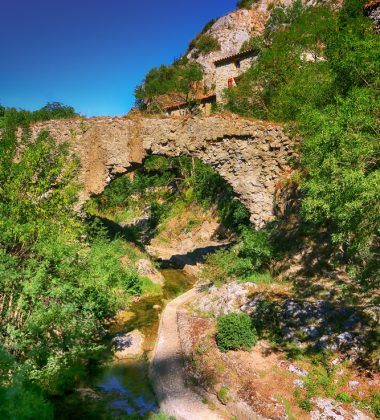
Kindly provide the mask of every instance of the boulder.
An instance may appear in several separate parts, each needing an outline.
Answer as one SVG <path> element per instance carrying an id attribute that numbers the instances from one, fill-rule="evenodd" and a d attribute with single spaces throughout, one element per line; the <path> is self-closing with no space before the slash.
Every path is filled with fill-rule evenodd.
<path id="1" fill-rule="evenodd" d="M 135 330 L 127 333 L 121 333 L 114 337 L 112 341 L 112 345 L 114 350 L 114 356 L 118 359 L 137 358 L 141 356 L 144 352 L 143 348 L 144 336 L 139 330 Z"/>
<path id="2" fill-rule="evenodd" d="M 136 263 L 136 267 L 139 275 L 144 276 L 148 278 L 154 283 L 162 286 L 163 285 L 165 280 L 162 274 L 153 266 L 152 262 L 146 259 L 139 259 Z"/>

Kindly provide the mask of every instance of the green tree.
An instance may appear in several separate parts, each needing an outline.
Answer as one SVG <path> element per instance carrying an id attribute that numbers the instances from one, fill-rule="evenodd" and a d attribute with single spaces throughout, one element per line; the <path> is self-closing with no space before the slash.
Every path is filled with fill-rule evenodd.
<path id="1" fill-rule="evenodd" d="M 189 62 L 185 59 L 180 59 L 170 66 L 162 65 L 158 68 L 154 68 L 148 72 L 142 84 L 135 88 L 136 105 L 142 110 L 150 112 L 162 112 L 165 104 L 163 95 L 166 95 L 173 98 L 174 102 L 179 100 L 184 101 L 188 101 L 193 98 L 196 89 L 197 83 L 203 79 L 203 71 L 200 65 L 193 62 Z"/>
<path id="2" fill-rule="evenodd" d="M 0 384 L 0 396 L 4 402 L 2 406 L 7 418 L 9 413 L 19 418 L 29 418 L 23 411 L 28 404 L 31 418 L 48 418 L 52 409 L 45 403 L 44 394 L 59 394 L 72 385 L 84 372 L 89 359 L 96 359 L 103 347 L 100 343 L 106 321 L 131 295 L 141 292 L 141 281 L 134 268 L 122 268 L 119 258 L 123 255 L 123 244 L 119 241 L 110 241 L 100 235 L 95 235 L 90 242 L 86 240 L 87 230 L 86 225 L 73 210 L 79 185 L 77 181 L 78 161 L 70 155 L 67 145 L 57 144 L 48 133 L 41 133 L 35 141 L 29 141 L 28 121 L 33 121 L 34 116 L 22 111 L 5 109 L 0 145 L 0 338 L 5 350 L 0 349 L 0 363 L 7 365 L 9 381 Z M 23 134 L 17 144 L 16 125 L 23 124 Z M 32 414 L 40 409 L 40 416 Z"/>
<path id="3" fill-rule="evenodd" d="M 239 8 L 244 8 L 249 9 L 251 8 L 253 4 L 257 2 L 257 0 L 239 0 L 236 5 L 238 9 Z"/>

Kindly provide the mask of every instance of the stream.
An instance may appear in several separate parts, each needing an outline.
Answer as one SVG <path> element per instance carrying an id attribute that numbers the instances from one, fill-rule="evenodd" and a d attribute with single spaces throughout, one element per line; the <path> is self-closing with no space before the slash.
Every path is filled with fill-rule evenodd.
<path id="1" fill-rule="evenodd" d="M 58 405 L 56 417 L 62 419 L 91 419 L 126 418 L 142 419 L 150 413 L 160 411 L 148 376 L 149 362 L 149 353 L 153 350 L 157 336 L 160 314 L 166 303 L 190 289 L 196 280 L 178 269 L 162 269 L 161 272 L 165 279 L 165 284 L 161 295 L 148 295 L 131 304 L 123 311 L 119 313 L 111 330 L 113 336 L 119 333 L 125 333 L 137 329 L 142 332 L 145 337 L 143 348 L 144 356 L 138 359 L 128 359 L 118 360 L 111 357 L 92 370 L 88 377 L 74 394 L 67 396 Z"/>

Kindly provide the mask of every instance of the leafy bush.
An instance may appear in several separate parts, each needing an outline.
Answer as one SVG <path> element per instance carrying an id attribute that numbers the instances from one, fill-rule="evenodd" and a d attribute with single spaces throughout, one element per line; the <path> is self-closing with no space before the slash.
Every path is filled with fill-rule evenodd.
<path id="1" fill-rule="evenodd" d="M 275 280 L 272 275 L 268 272 L 258 273 L 256 272 L 251 274 L 247 277 L 240 280 L 246 282 L 251 282 L 257 284 L 271 284 L 275 283 Z"/>
<path id="2" fill-rule="evenodd" d="M 243 259 L 247 259 L 251 262 L 252 266 L 252 270 L 259 270 L 268 265 L 273 256 L 273 250 L 269 240 L 268 233 L 264 230 L 257 231 L 251 228 L 244 228 L 242 235 L 241 240 L 238 245 L 238 256 Z"/>
<path id="3" fill-rule="evenodd" d="M 303 148 L 302 162 L 308 170 L 303 178 L 302 188 L 305 193 L 302 208 L 305 218 L 319 225 L 327 225 L 333 233 L 332 238 L 335 243 L 343 245 L 352 267 L 352 273 L 359 279 L 366 282 L 368 287 L 377 287 L 376 283 L 379 275 L 379 266 L 375 262 L 379 247 L 378 239 L 380 220 L 378 203 L 380 199 L 380 173 L 378 169 L 380 146 L 378 141 L 380 98 L 367 88 L 355 89 L 345 98 L 339 98 L 337 104 L 327 107 L 321 111 L 315 110 L 304 115 L 300 124 L 305 137 Z"/>
<path id="4" fill-rule="evenodd" d="M 217 393 L 217 397 L 222 404 L 226 405 L 228 402 L 230 398 L 229 395 L 229 391 L 230 391 L 228 387 L 224 386 L 223 385 Z"/>
<path id="5" fill-rule="evenodd" d="M 14 358 L 8 353 L 0 342 L 0 417 L 5 419 L 17 419 L 38 418 L 44 420 L 53 419 L 53 406 L 45 399 L 40 390 L 27 379 Z"/>
<path id="6" fill-rule="evenodd" d="M 136 105 L 140 110 L 153 113 L 162 112 L 165 104 L 163 95 L 172 96 L 174 101 L 188 101 L 195 93 L 194 88 L 203 77 L 203 68 L 198 64 L 193 62 L 189 62 L 186 58 L 182 58 L 171 65 L 162 65 L 158 68 L 151 69 L 145 77 L 143 83 L 135 88 Z"/>
<path id="7" fill-rule="evenodd" d="M 273 250 L 269 240 L 267 231 L 256 231 L 252 228 L 244 227 L 241 235 L 234 246 L 228 250 L 220 250 L 208 256 L 202 269 L 201 276 L 206 280 L 218 285 L 224 283 L 234 276 L 243 281 L 249 281 L 257 275 L 268 266 L 273 257 Z"/>
<path id="8" fill-rule="evenodd" d="M 340 401 L 346 403 L 348 403 L 352 402 L 352 399 L 350 395 L 345 392 L 342 392 L 337 394 L 336 399 Z"/>
<path id="9" fill-rule="evenodd" d="M 201 276 L 204 280 L 209 281 L 214 284 L 219 285 L 225 283 L 233 273 L 231 270 L 236 259 L 236 254 L 229 250 L 220 250 L 216 252 L 207 256 L 205 263 L 202 268 L 201 272 Z"/>
<path id="10" fill-rule="evenodd" d="M 304 9 L 299 1 L 286 8 L 280 7 L 273 9 L 264 36 L 272 42 L 265 42 L 261 54 L 250 70 L 243 75 L 237 87 L 226 91 L 227 108 L 233 112 L 260 118 L 292 122 L 293 131 L 302 136 L 300 163 L 302 167 L 301 187 L 303 194 L 302 215 L 316 232 L 323 229 L 331 234 L 331 242 L 349 267 L 350 275 L 366 288 L 378 288 L 379 266 L 376 261 L 379 250 L 379 197 L 379 134 L 380 38 L 373 32 L 373 23 L 362 15 L 362 3 L 358 0 L 346 0 L 339 12 L 333 12 L 328 5 Z M 304 58 L 305 52 L 314 57 L 309 61 Z"/>
<path id="11" fill-rule="evenodd" d="M 7 108 L 0 106 L 0 128 L 5 127 L 10 127 L 10 124 L 15 125 L 25 126 L 32 122 L 56 119 L 71 118 L 79 116 L 71 106 L 67 106 L 59 102 L 50 102 L 40 109 L 35 111 L 17 110 L 14 108 Z"/>
<path id="12" fill-rule="evenodd" d="M 237 349 L 249 350 L 257 343 L 257 334 L 251 319 L 248 315 L 241 313 L 232 313 L 221 317 L 217 320 L 217 331 L 216 336 L 218 348 L 223 352 L 230 350 L 239 350 Z"/>
<path id="13" fill-rule="evenodd" d="M 249 9 L 251 8 L 253 4 L 257 3 L 257 0 L 239 0 L 236 5 L 236 7 L 240 9 L 243 8 Z"/>
<path id="14" fill-rule="evenodd" d="M 258 54 L 263 50 L 264 46 L 264 40 L 262 36 L 254 35 L 251 36 L 251 37 L 242 44 L 240 51 L 243 52 L 248 50 L 252 50 L 255 52 L 254 53 Z"/>
<path id="15" fill-rule="evenodd" d="M 288 6 L 281 5 L 274 8 L 271 12 L 268 20 L 266 24 L 264 32 L 264 36 L 266 39 L 270 38 L 273 33 L 277 31 L 284 26 L 288 26 L 302 15 L 306 10 L 306 9 L 301 0 L 296 0 Z"/>
<path id="16" fill-rule="evenodd" d="M 196 54 L 206 54 L 211 52 L 220 50 L 221 47 L 219 42 L 213 35 L 209 34 L 202 34 L 196 38 L 189 44 L 189 49 L 194 49 L 196 50 Z"/>
<path id="17" fill-rule="evenodd" d="M 231 227 L 238 230 L 244 226 L 249 226 L 249 213 L 242 203 L 236 199 L 232 187 L 228 185 L 224 179 L 211 167 L 202 163 L 199 159 L 195 161 L 194 173 L 192 183 L 195 199 L 206 207 L 212 205 L 216 205 L 222 223 L 227 227 Z"/>
<path id="18" fill-rule="evenodd" d="M 111 316 L 123 305 L 130 295 L 141 292 L 141 280 L 133 268 L 122 266 L 119 259 L 123 254 L 123 244 L 119 241 L 109 241 L 102 235 L 91 234 L 91 238 L 86 236 L 86 226 L 73 209 L 78 189 L 78 160 L 69 158 L 67 145 L 58 145 L 48 133 L 41 133 L 34 143 L 29 141 L 27 123 L 28 114 L 6 109 L 3 115 L 0 147 L 0 271 L 0 339 L 6 352 L 14 358 L 16 367 L 11 369 L 8 383 L 0 383 L 0 397 L 5 399 L 7 410 L 11 412 L 22 408 L 14 406 L 7 400 L 10 395 L 19 395 L 26 405 L 40 406 L 40 413 L 31 417 L 47 418 L 51 408 L 44 400 L 44 394 L 60 394 L 84 373 L 88 359 L 96 359 L 103 347 L 100 343 L 107 318 Z M 24 125 L 23 148 L 16 150 L 15 127 L 21 121 Z M 6 360 L 0 350 L 0 366 Z"/>

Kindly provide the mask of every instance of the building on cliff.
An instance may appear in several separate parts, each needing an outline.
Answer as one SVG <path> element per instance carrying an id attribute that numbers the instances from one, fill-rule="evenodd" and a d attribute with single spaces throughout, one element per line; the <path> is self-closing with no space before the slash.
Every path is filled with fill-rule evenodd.
<path id="1" fill-rule="evenodd" d="M 223 91 L 228 88 L 229 89 L 237 85 L 242 74 L 250 68 L 254 60 L 256 60 L 258 56 L 256 50 L 248 50 L 219 59 L 214 61 L 215 69 L 215 87 L 216 103 L 223 103 Z"/>
<path id="2" fill-rule="evenodd" d="M 208 95 L 196 95 L 197 109 L 202 115 L 210 115 L 213 103 L 223 103 L 223 93 L 225 89 L 231 88 L 237 85 L 242 74 L 250 68 L 254 60 L 256 60 L 258 56 L 256 51 L 252 50 L 248 50 L 242 52 L 224 57 L 214 61 L 215 70 L 215 74 L 213 82 L 213 87 Z M 185 101 L 174 101 L 163 108 L 166 115 L 171 116 L 183 116 L 190 113 L 189 102 Z"/>

